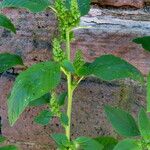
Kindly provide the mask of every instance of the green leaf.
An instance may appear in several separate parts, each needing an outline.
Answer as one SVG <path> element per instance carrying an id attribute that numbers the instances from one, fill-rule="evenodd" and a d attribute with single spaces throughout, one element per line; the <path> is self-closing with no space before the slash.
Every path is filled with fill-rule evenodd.
<path id="1" fill-rule="evenodd" d="M 8 30 L 13 31 L 11 32 L 16 33 L 16 29 L 14 25 L 9 18 L 8 19 L 5 15 L 1 14 L 0 15 L 0 26 L 7 29 Z"/>
<path id="2" fill-rule="evenodd" d="M 73 141 L 77 149 L 78 148 L 84 150 L 103 150 L 103 145 L 102 145 L 98 142 L 95 140 L 91 138 L 85 137 L 80 137 L 78 138 Z"/>
<path id="3" fill-rule="evenodd" d="M 114 108 L 110 106 L 105 106 L 105 113 L 108 119 L 111 123 L 115 130 L 120 134 L 124 136 L 131 137 L 138 136 L 140 135 L 139 130 L 135 121 L 133 117 L 128 113 L 120 109 Z"/>
<path id="4" fill-rule="evenodd" d="M 18 148 L 12 145 L 7 146 L 1 147 L 0 146 L 0 150 L 18 150 Z"/>
<path id="5" fill-rule="evenodd" d="M 82 76 L 86 76 L 93 75 L 103 80 L 110 81 L 118 79 L 129 78 L 134 79 L 132 80 L 136 80 L 143 81 L 144 80 L 142 75 L 140 71 L 139 71 L 133 66 L 124 60 L 118 57 L 111 55 L 103 55 L 95 60 L 95 61 L 91 63 L 87 63 L 78 71 L 78 75 Z"/>
<path id="6" fill-rule="evenodd" d="M 147 102 L 147 112 L 150 112 L 150 72 L 147 77 L 147 98 L 146 96 Z"/>
<path id="7" fill-rule="evenodd" d="M 150 138 L 150 119 L 144 110 L 145 109 L 141 109 L 139 113 L 138 121 L 139 125 L 139 129 L 141 134 L 144 139 L 149 140 Z"/>
<path id="8" fill-rule="evenodd" d="M 113 149 L 116 145 L 118 142 L 117 140 L 112 137 L 98 137 L 94 139 L 104 146 L 103 150 L 113 150 Z"/>
<path id="9" fill-rule="evenodd" d="M 138 144 L 136 140 L 130 139 L 126 139 L 122 141 L 117 144 L 113 150 L 142 150 Z"/>
<path id="10" fill-rule="evenodd" d="M 81 16 L 87 15 L 90 9 L 90 6 L 91 0 L 78 0 L 78 4 Z"/>
<path id="11" fill-rule="evenodd" d="M 143 37 L 137 38 L 132 41 L 136 43 L 138 44 L 141 44 L 144 49 L 148 51 L 150 51 L 150 36 L 145 36 Z"/>
<path id="12" fill-rule="evenodd" d="M 51 97 L 50 93 L 48 93 L 39 98 L 35 100 L 30 102 L 28 106 L 32 106 L 35 107 L 44 105 L 49 104 Z"/>
<path id="13" fill-rule="evenodd" d="M 4 142 L 6 139 L 6 138 L 0 135 L 0 143 Z"/>
<path id="14" fill-rule="evenodd" d="M 39 115 L 35 117 L 34 121 L 38 124 L 43 125 L 48 125 L 50 122 L 53 116 L 52 113 L 48 110 L 43 110 L 45 111 L 41 111 Z"/>
<path id="15" fill-rule="evenodd" d="M 23 65 L 23 62 L 20 56 L 13 54 L 5 53 L 1 53 L 0 56 L 0 73 L 4 72 L 9 69 L 16 65 Z"/>
<path id="16" fill-rule="evenodd" d="M 12 90 L 11 95 L 8 100 L 8 113 L 10 124 L 13 125 L 19 117 L 22 112 L 23 112 L 30 102 L 41 97 L 42 96 L 52 90 L 59 84 L 60 80 L 60 67 L 57 63 L 51 62 L 43 62 L 32 66 L 25 71 L 20 74 L 17 78 L 15 82 L 14 86 Z"/>
<path id="17" fill-rule="evenodd" d="M 63 126 L 68 126 L 68 122 L 69 120 L 68 121 L 68 116 L 64 113 L 62 113 L 60 119 Z"/>
<path id="18" fill-rule="evenodd" d="M 58 147 L 62 147 L 69 144 L 69 141 L 67 137 L 65 136 L 67 135 L 61 134 L 52 134 L 51 136 L 56 143 Z"/>
<path id="19" fill-rule="evenodd" d="M 59 106 L 61 106 L 65 104 L 65 101 L 67 96 L 67 92 L 64 92 L 60 94 L 58 98 L 58 102 Z"/>
<path id="20" fill-rule="evenodd" d="M 90 9 L 90 6 L 91 0 L 77 0 L 79 9 L 81 16 L 87 15 Z M 66 6 L 69 10 L 71 6 L 71 0 L 66 0 Z"/>
<path id="21" fill-rule="evenodd" d="M 1 7 L 4 8 L 8 8 L 12 7 L 17 8 L 24 8 L 34 13 L 40 12 L 45 10 L 50 5 L 50 1 L 48 0 L 3 0 L 1 4 Z"/>
<path id="22" fill-rule="evenodd" d="M 75 71 L 73 64 L 69 61 L 68 60 L 64 60 L 61 64 L 64 69 L 69 72 L 74 73 Z"/>

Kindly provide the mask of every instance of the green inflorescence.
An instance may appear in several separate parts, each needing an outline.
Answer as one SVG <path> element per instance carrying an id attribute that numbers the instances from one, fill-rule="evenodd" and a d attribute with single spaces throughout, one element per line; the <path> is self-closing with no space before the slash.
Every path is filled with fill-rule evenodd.
<path id="1" fill-rule="evenodd" d="M 81 50 L 77 50 L 74 60 L 73 64 L 76 70 L 78 70 L 85 64 L 85 60 L 84 60 L 82 51 Z"/>
<path id="2" fill-rule="evenodd" d="M 52 92 L 51 97 L 50 104 L 50 108 L 53 115 L 54 116 L 60 117 L 62 113 L 60 109 L 60 107 L 58 103 L 58 101 L 57 94 L 54 92 Z"/>
<path id="3" fill-rule="evenodd" d="M 69 30 L 70 30 L 79 25 L 80 19 L 80 14 L 78 6 L 77 0 L 72 0 L 71 3 L 70 8 L 67 8 L 65 2 L 65 1 L 60 0 L 56 0 L 55 3 L 54 7 L 57 12 L 57 14 L 59 25 L 59 29 L 61 36 L 62 39 L 66 40 L 66 31 Z M 70 36 L 71 34 L 73 38 L 73 32 L 70 32 Z"/>
<path id="4" fill-rule="evenodd" d="M 64 51 L 61 47 L 61 42 L 57 39 L 55 38 L 53 41 L 53 57 L 54 61 L 58 62 L 62 62 L 66 57 L 66 55 Z"/>

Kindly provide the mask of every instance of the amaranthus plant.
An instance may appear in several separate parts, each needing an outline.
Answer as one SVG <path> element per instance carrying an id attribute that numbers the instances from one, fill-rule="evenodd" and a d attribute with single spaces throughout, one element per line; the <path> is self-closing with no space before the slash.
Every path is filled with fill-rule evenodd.
<path id="1" fill-rule="evenodd" d="M 74 59 L 71 59 L 71 42 L 75 39 L 74 34 L 74 30 L 85 28 L 88 28 L 80 26 L 80 21 L 81 17 L 85 15 L 89 12 L 90 8 L 90 0 L 55 0 L 54 2 L 49 0 L 3 0 L 1 4 L 1 8 L 7 8 L 11 7 L 16 8 L 24 8 L 31 12 L 36 13 L 43 11 L 47 9 L 51 9 L 57 17 L 58 20 L 59 34 L 53 41 L 53 60 L 50 60 L 33 65 L 22 72 L 18 75 L 15 82 L 11 93 L 8 99 L 8 114 L 9 122 L 12 127 L 22 113 L 27 107 L 32 105 L 36 106 L 45 104 L 49 106 L 49 108 L 39 113 L 39 114 L 34 120 L 39 124 L 48 125 L 53 118 L 53 117 L 57 117 L 64 128 L 65 132 L 61 133 L 52 134 L 51 137 L 55 140 L 58 150 L 106 150 L 109 143 L 110 143 L 114 146 L 117 142 L 112 138 L 112 144 L 108 137 L 93 138 L 81 136 L 74 139 L 71 136 L 71 116 L 72 108 L 73 94 L 76 88 L 77 88 L 81 81 L 90 76 L 98 78 L 102 80 L 109 81 L 120 79 L 129 78 L 142 82 L 143 78 L 142 74 L 133 66 L 124 60 L 118 57 L 111 55 L 104 55 L 98 58 L 90 63 L 85 61 L 83 57 L 82 50 L 77 50 Z M 3 53 L 5 54 L 0 54 L 0 71 L 1 73 L 12 67 L 16 65 L 23 65 L 23 61 L 20 57 L 13 54 Z M 61 74 L 64 74 L 66 76 L 67 84 L 67 92 L 59 94 L 56 91 L 57 87 L 61 81 Z M 67 100 L 67 110 L 63 113 L 62 108 Z"/>

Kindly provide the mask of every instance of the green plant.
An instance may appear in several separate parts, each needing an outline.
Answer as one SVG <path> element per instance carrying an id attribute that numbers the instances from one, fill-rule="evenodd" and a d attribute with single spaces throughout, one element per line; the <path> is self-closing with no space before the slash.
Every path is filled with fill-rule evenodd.
<path id="1" fill-rule="evenodd" d="M 8 99 L 8 115 L 10 124 L 13 125 L 25 109 L 26 107 L 31 106 L 37 106 L 46 104 L 50 107 L 43 111 L 34 119 L 36 123 L 43 125 L 49 124 L 53 117 L 58 117 L 61 123 L 65 130 L 65 134 L 52 134 L 51 137 L 55 140 L 58 150 L 92 150 L 90 149 L 99 150 L 110 150 L 116 145 L 117 141 L 110 137 L 99 137 L 95 138 L 83 137 L 79 137 L 75 139 L 71 139 L 71 116 L 72 108 L 73 94 L 75 90 L 78 86 L 81 81 L 87 77 L 91 76 L 96 77 L 102 80 L 109 81 L 120 79 L 129 78 L 142 82 L 143 78 L 142 74 L 133 66 L 124 60 L 118 57 L 111 55 L 104 55 L 98 58 L 91 63 L 85 62 L 82 54 L 82 50 L 77 50 L 75 57 L 72 61 L 71 58 L 71 43 L 74 39 L 74 29 L 85 28 L 79 26 L 81 16 L 83 16 L 87 14 L 90 8 L 90 0 L 55 0 L 55 2 L 47 0 L 3 0 L 1 3 L 1 8 L 15 7 L 16 8 L 24 8 L 34 13 L 41 12 L 48 8 L 52 9 L 57 17 L 59 26 L 60 35 L 53 40 L 53 61 L 49 60 L 49 61 L 39 63 L 32 66 L 28 68 L 24 71 L 18 75 L 14 84 L 11 94 Z M 23 65 L 23 61 L 20 57 L 13 54 L 5 54 L 0 54 L 0 73 L 5 71 L 10 68 L 16 65 Z M 57 86 L 60 84 L 62 72 L 66 76 L 67 82 L 67 92 L 59 94 L 56 91 Z M 68 103 L 66 112 L 62 112 L 61 108 L 65 105 L 66 98 Z M 65 49 L 61 46 L 65 44 Z"/>
<path id="2" fill-rule="evenodd" d="M 137 124 L 133 117 L 128 113 L 118 108 L 114 108 L 110 106 L 105 106 L 105 113 L 108 119 L 111 123 L 113 127 L 116 131 L 118 133 L 126 138 L 118 143 L 114 148 L 114 150 L 149 150 L 150 148 L 150 119 L 148 115 L 144 110 L 145 109 L 141 109 L 138 116 L 138 126 Z"/>

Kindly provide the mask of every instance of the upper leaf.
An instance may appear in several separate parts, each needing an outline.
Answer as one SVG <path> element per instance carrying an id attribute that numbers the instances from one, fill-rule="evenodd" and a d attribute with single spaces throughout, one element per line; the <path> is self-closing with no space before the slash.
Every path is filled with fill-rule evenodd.
<path id="1" fill-rule="evenodd" d="M 8 8 L 12 7 L 19 8 L 24 8 L 34 13 L 40 12 L 45 10 L 50 4 L 50 0 L 3 0 L 1 4 L 1 7 L 4 8 Z"/>
<path id="2" fill-rule="evenodd" d="M 80 13 L 81 16 L 87 15 L 90 9 L 90 6 L 91 0 L 77 0 Z M 66 6 L 69 10 L 71 6 L 71 1 L 73 0 L 66 0 Z"/>
<path id="3" fill-rule="evenodd" d="M 146 96 L 147 102 L 147 112 L 150 112 L 150 72 L 147 77 L 147 98 Z"/>
<path id="4" fill-rule="evenodd" d="M 133 117 L 128 113 L 120 109 L 114 108 L 110 106 L 105 106 L 105 113 L 108 119 L 111 123 L 112 125 L 118 133 L 124 136 L 130 137 L 134 136 L 138 136 L 140 135 L 139 130 L 135 121 Z"/>
<path id="5" fill-rule="evenodd" d="M 95 61 L 91 63 L 87 63 L 78 71 L 78 75 L 82 76 L 93 75 L 103 80 L 109 81 L 113 80 L 126 78 L 130 78 L 134 80 L 136 80 L 143 81 L 143 77 L 141 73 L 133 66 L 124 60 L 118 57 L 111 55 L 103 55 L 95 60 Z"/>
<path id="6" fill-rule="evenodd" d="M 90 9 L 90 6 L 91 0 L 78 0 L 78 4 L 81 16 L 87 15 Z"/>
<path id="7" fill-rule="evenodd" d="M 139 127 L 141 134 L 144 139 L 149 140 L 150 138 L 150 119 L 146 113 L 143 109 L 141 109 L 139 115 L 138 119 Z"/>
<path id="8" fill-rule="evenodd" d="M 14 33 L 16 33 L 16 29 L 14 25 L 9 18 L 8 19 L 5 15 L 1 14 L 0 15 L 0 26 L 9 30 L 13 32 Z"/>
<path id="9" fill-rule="evenodd" d="M 118 143 L 114 149 L 112 150 L 142 150 L 138 144 L 136 140 L 130 139 L 126 139 Z"/>
<path id="10" fill-rule="evenodd" d="M 75 144 L 77 149 L 78 148 L 84 150 L 103 150 L 103 145 L 102 145 L 98 142 L 95 140 L 91 138 L 85 137 L 80 137 L 74 140 L 74 142 Z"/>
<path id="11" fill-rule="evenodd" d="M 1 73 L 7 70 L 16 65 L 23 65 L 23 62 L 20 56 L 13 54 L 5 53 L 1 53 L 0 56 L 0 73 Z"/>
<path id="12" fill-rule="evenodd" d="M 113 150 L 113 149 L 118 142 L 117 140 L 112 137 L 98 137 L 94 139 L 104 146 L 103 150 Z"/>
<path id="13" fill-rule="evenodd" d="M 136 44 L 141 44 L 144 49 L 148 51 L 150 51 L 150 36 L 144 36 L 146 37 L 142 37 L 134 39 L 133 42 L 138 43 Z"/>
<path id="14" fill-rule="evenodd" d="M 18 118 L 20 114 L 21 114 L 31 101 L 32 101 L 39 98 L 50 91 L 51 90 L 52 90 L 57 86 L 60 81 L 60 67 L 57 63 L 51 62 L 43 62 L 32 66 L 25 71 L 20 74 L 17 78 L 15 82 L 14 86 L 12 90 L 11 95 L 8 100 L 8 114 L 11 125 L 13 125 Z"/>

